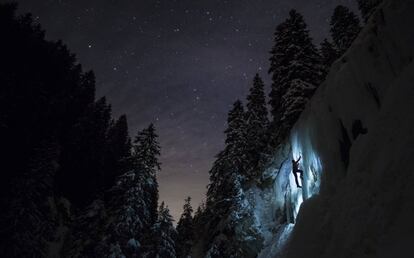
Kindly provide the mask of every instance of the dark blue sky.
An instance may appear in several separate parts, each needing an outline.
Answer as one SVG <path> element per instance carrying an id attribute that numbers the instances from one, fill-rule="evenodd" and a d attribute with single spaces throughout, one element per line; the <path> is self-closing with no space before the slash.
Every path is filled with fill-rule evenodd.
<path id="1" fill-rule="evenodd" d="M 21 0 L 19 10 L 25 12 L 31 12 L 46 30 L 48 39 L 62 39 L 77 56 L 85 69 L 93 69 L 97 77 L 97 96 L 106 95 L 112 105 L 115 116 L 127 113 L 132 137 L 139 130 L 154 122 L 158 130 L 162 147 L 162 170 L 159 175 L 160 199 L 167 202 L 175 218 L 179 216 L 184 198 L 188 195 L 193 196 L 193 203 L 196 207 L 204 196 L 208 182 L 208 171 L 214 159 L 214 155 L 222 148 L 226 116 L 230 106 L 237 98 L 244 99 L 255 73 L 259 72 L 270 87 L 267 71 L 269 64 L 268 60 L 274 28 L 286 18 L 290 9 L 295 7 L 304 15 L 316 44 L 328 34 L 330 17 L 336 5 L 342 4 L 356 10 L 355 0 L 188 0 L 91 0 L 87 1 L 51 0 Z"/>

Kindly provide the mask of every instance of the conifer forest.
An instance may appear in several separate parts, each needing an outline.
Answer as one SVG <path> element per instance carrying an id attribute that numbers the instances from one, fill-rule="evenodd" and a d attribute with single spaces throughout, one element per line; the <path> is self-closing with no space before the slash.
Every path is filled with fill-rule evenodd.
<path id="1" fill-rule="evenodd" d="M 414 258 L 411 246 L 414 233 L 414 207 L 412 155 L 414 151 L 414 15 L 414 2 L 399 0 L 276 0 L 244 1 L 228 0 L 150 0 L 134 1 L 16 0 L 18 2 L 0 1 L 0 216 L 0 256 L 5 258 L 48 257 L 167 258 Z"/>

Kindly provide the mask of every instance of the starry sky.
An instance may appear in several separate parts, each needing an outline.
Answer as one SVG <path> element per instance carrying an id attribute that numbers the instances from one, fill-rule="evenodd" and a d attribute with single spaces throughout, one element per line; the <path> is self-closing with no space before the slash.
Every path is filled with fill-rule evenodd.
<path id="1" fill-rule="evenodd" d="M 152 122 L 156 125 L 162 147 L 162 170 L 158 176 L 160 188 L 160 199 L 166 201 L 174 217 L 178 219 L 181 212 L 184 198 L 189 195 L 193 197 L 193 206 L 197 206 L 204 198 L 208 181 L 208 171 L 214 161 L 214 157 L 223 146 L 226 115 L 233 102 L 238 98 L 244 100 L 254 75 L 258 73 L 262 76 L 269 91 L 268 61 L 274 28 L 286 18 L 290 9 L 295 8 L 303 14 L 316 44 L 328 35 L 330 17 L 336 5 L 343 4 L 356 11 L 356 0 L 90 0 L 86 1 L 54 0 L 18 0 L 20 12 L 30 12 L 46 31 L 47 38 L 53 40 L 62 39 L 77 56 L 84 69 L 94 69 L 97 79 L 97 95 L 107 97 L 112 106 L 114 115 L 127 114 L 131 136 Z"/>

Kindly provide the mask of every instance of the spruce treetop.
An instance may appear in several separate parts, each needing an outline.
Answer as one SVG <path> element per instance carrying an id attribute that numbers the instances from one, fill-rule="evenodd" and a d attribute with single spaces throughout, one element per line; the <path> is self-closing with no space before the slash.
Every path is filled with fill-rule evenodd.
<path id="1" fill-rule="evenodd" d="M 193 209 L 191 205 L 191 197 L 185 198 L 185 203 L 183 207 L 183 212 L 181 216 L 179 221 L 178 221 L 176 229 L 178 234 L 176 244 L 176 253 L 177 257 L 182 258 L 180 257 L 187 258 L 190 254 L 194 236 L 194 223 L 192 215 Z"/>
<path id="2" fill-rule="evenodd" d="M 169 211 L 168 206 L 165 206 L 164 202 L 162 202 L 159 208 L 158 214 L 158 218 L 153 228 L 153 238 L 154 248 L 149 256 L 151 257 L 176 258 L 175 247 L 176 231 L 173 226 L 173 219 Z"/>
<path id="3" fill-rule="evenodd" d="M 162 201 L 159 208 L 159 216 L 158 214 L 159 219 L 158 222 L 161 223 L 172 223 L 174 220 L 170 214 L 168 206 L 166 206 L 164 201 Z"/>
<path id="4" fill-rule="evenodd" d="M 330 22 L 331 28 L 330 30 L 333 41 L 340 54 L 343 54 L 350 46 L 354 40 L 357 36 L 361 29 L 359 18 L 351 11 L 345 6 L 340 5 L 335 8 L 334 13 L 332 17 Z"/>
<path id="5" fill-rule="evenodd" d="M 239 144 L 243 139 L 244 141 L 244 136 L 243 131 L 245 127 L 245 113 L 243 105 L 241 101 L 237 100 L 238 101 L 234 102 L 233 107 L 228 114 L 228 120 L 227 118 L 228 127 L 225 131 L 226 136 L 226 140 L 225 142 L 230 148 L 234 147 Z"/>
<path id="6" fill-rule="evenodd" d="M 272 107 L 272 114 L 276 123 L 278 123 L 283 112 L 280 107 L 283 105 L 283 97 L 293 81 L 300 80 L 318 86 L 321 80 L 322 70 L 319 53 L 313 43 L 306 24 L 302 15 L 295 10 L 291 10 L 288 17 L 284 22 L 277 26 L 274 36 L 274 45 L 271 51 L 270 64 L 269 72 L 272 76 L 272 87 L 270 95 L 270 103 Z"/>
<path id="7" fill-rule="evenodd" d="M 313 44 L 303 16 L 295 10 L 291 10 L 287 19 L 281 24 L 277 26 L 274 36 L 274 46 L 271 51 L 270 66 L 269 73 L 273 73 L 273 79 L 274 83 L 279 83 L 283 84 L 295 79 L 305 79 L 312 84 L 317 74 L 314 74 L 314 65 L 318 63 L 318 59 L 319 57 L 316 48 Z"/>
<path id="8" fill-rule="evenodd" d="M 267 131 L 269 122 L 264 90 L 264 83 L 258 74 L 256 74 L 253 81 L 253 85 L 250 89 L 247 99 L 246 124 L 246 146 L 247 150 L 245 154 L 246 156 L 246 165 L 245 176 L 250 179 L 255 178 L 258 174 L 259 169 L 258 166 L 262 158 L 262 153 L 264 153 L 267 143 Z"/>
<path id="9" fill-rule="evenodd" d="M 191 224 L 192 222 L 192 217 L 193 209 L 191 205 L 191 197 L 187 197 L 183 206 L 183 212 L 177 225 L 177 229 L 181 226 L 188 226 L 183 224 Z"/>
<path id="10" fill-rule="evenodd" d="M 160 155 L 160 146 L 158 142 L 158 136 L 156 133 L 154 125 L 150 123 L 149 127 L 139 132 L 135 138 L 134 143 L 134 152 L 133 157 L 138 166 L 143 166 L 144 169 L 157 170 L 161 170 L 161 163 L 157 160 Z"/>
<path id="11" fill-rule="evenodd" d="M 238 99 L 234 104 L 232 109 L 228 114 L 228 126 L 225 131 L 226 137 L 225 143 L 226 143 L 225 149 L 218 160 L 221 165 L 219 168 L 221 170 L 226 167 L 231 169 L 240 173 L 245 169 L 246 141 L 246 122 L 245 120 L 246 116 L 242 102 Z M 231 171 L 227 171 L 227 173 L 231 173 Z"/>
<path id="12" fill-rule="evenodd" d="M 248 123 L 254 120 L 261 124 L 261 125 L 266 126 L 268 121 L 266 103 L 264 89 L 264 85 L 263 81 L 259 75 L 260 74 L 256 74 L 253 81 L 253 85 L 250 89 L 249 95 L 247 97 L 247 121 Z"/>
<path id="13" fill-rule="evenodd" d="M 183 207 L 183 215 L 188 216 L 192 216 L 193 209 L 191 205 L 191 197 L 189 196 L 185 199 L 185 203 Z"/>

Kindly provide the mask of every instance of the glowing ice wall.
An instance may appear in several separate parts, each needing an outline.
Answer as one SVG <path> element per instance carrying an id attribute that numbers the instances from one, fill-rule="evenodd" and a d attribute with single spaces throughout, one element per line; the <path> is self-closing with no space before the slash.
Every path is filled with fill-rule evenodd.
<path id="1" fill-rule="evenodd" d="M 278 257 L 283 250 L 287 242 L 294 227 L 299 210 L 302 203 L 313 195 L 318 194 L 320 189 L 322 169 L 321 159 L 311 142 L 311 138 L 309 133 L 309 129 L 303 123 L 293 129 L 289 141 L 275 154 L 274 161 L 267 169 L 264 174 L 271 179 L 273 183 L 270 189 L 262 189 L 250 194 L 253 198 L 253 212 L 256 223 L 255 224 L 264 237 L 264 247 L 258 257 L 260 258 L 273 257 Z M 303 188 L 297 187 L 294 176 L 292 172 L 292 159 L 297 160 L 300 156 L 299 169 L 303 170 L 303 181 L 298 174 L 299 185 Z M 271 234 L 265 234 L 262 232 L 268 232 Z"/>
<path id="2" fill-rule="evenodd" d="M 291 141 L 292 155 L 291 159 L 298 160 L 300 157 L 299 165 L 299 169 L 303 170 L 303 182 L 300 178 L 298 173 L 298 178 L 302 188 L 297 188 L 294 177 L 293 173 L 290 174 L 290 185 L 293 208 L 295 219 L 299 210 L 301 203 L 305 200 L 309 198 L 313 195 L 318 193 L 320 186 L 322 169 L 322 165 L 318 153 L 314 149 L 311 143 L 309 135 L 306 131 L 299 132 L 296 131 L 292 132 Z"/>
<path id="3" fill-rule="evenodd" d="M 302 123 L 301 125 L 294 128 L 289 139 L 274 155 L 274 160 L 264 172 L 265 182 L 272 182 L 269 188 L 255 188 L 250 190 L 247 194 L 249 197 L 253 212 L 254 225 L 264 238 L 264 247 L 258 257 L 261 258 L 274 257 L 278 257 L 282 251 L 294 227 L 299 210 L 302 203 L 313 195 L 318 194 L 321 182 L 322 164 L 317 152 L 311 142 L 310 131 L 305 125 L 307 123 Z M 304 170 L 302 182 L 298 174 L 299 183 L 303 188 L 297 188 L 294 176 L 292 172 L 292 160 L 298 160 L 300 156 L 299 169 Z"/>

